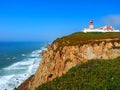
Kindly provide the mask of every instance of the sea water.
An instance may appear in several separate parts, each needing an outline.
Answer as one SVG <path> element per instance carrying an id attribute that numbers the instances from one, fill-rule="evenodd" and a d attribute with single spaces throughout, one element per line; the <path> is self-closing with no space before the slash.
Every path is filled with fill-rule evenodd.
<path id="1" fill-rule="evenodd" d="M 29 77 L 35 73 L 39 65 L 41 58 L 40 52 L 44 49 L 45 49 L 44 47 L 45 43 L 43 42 L 0 42 L 0 90 L 14 90 L 15 87 L 17 87 Z"/>

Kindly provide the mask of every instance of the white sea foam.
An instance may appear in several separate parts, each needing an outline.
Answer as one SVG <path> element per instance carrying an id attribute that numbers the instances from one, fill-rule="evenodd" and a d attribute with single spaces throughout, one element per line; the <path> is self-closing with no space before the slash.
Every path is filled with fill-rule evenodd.
<path id="1" fill-rule="evenodd" d="M 22 54 L 22 56 L 25 56 L 25 54 Z"/>
<path id="2" fill-rule="evenodd" d="M 42 50 L 38 50 L 34 51 L 30 54 L 27 56 L 26 57 L 26 58 L 21 61 L 15 63 L 9 66 L 2 69 L 3 72 L 4 70 L 5 74 L 2 76 L 0 76 L 0 90 L 5 90 L 5 89 L 9 90 L 13 90 L 14 88 L 19 86 L 23 81 L 29 77 L 34 74 L 39 64 L 41 56 L 40 57 L 40 52 L 45 48 L 42 48 Z"/>

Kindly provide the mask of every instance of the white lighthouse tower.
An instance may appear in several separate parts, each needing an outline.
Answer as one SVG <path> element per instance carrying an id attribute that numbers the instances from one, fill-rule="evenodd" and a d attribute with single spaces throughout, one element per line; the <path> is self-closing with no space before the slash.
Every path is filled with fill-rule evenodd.
<path id="1" fill-rule="evenodd" d="M 94 27 L 93 20 L 90 20 L 89 30 L 90 29 L 94 29 Z"/>

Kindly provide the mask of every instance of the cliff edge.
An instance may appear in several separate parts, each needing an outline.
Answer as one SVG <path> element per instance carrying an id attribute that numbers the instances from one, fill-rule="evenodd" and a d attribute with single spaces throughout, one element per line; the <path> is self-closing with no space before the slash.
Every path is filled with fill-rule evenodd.
<path id="1" fill-rule="evenodd" d="M 119 56 L 120 56 L 120 33 L 82 33 L 78 32 L 78 33 L 71 34 L 71 35 L 56 39 L 45 51 L 42 51 L 42 59 L 38 68 L 34 76 L 27 80 L 22 84 L 18 88 L 18 90 L 33 90 L 39 86 L 41 84 L 51 80 L 56 77 L 58 76 L 59 77 L 66 73 L 71 67 L 76 66 L 76 65 L 87 61 L 93 59 L 105 59 L 105 60 L 109 59 L 113 59 Z"/>

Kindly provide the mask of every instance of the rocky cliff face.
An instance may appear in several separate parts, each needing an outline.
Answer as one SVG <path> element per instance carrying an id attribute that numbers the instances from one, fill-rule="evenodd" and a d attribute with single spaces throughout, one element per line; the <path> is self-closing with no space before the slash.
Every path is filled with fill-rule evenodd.
<path id="1" fill-rule="evenodd" d="M 61 47 L 57 45 L 59 45 L 58 42 L 54 42 L 52 45 L 47 48 L 47 50 L 43 51 L 42 54 L 43 57 L 41 61 L 37 71 L 34 76 L 29 82 L 27 80 L 27 89 L 29 90 L 33 90 L 41 84 L 51 80 L 56 77 L 59 76 L 63 75 L 65 73 L 72 67 L 83 62 L 85 62 L 91 59 L 112 59 L 117 57 L 120 56 L 120 38 L 116 38 L 112 39 L 102 39 L 98 40 L 90 41 L 89 42 L 85 44 L 81 44 L 73 46 L 63 46 Z M 24 90 L 24 88 L 20 89 L 19 87 L 19 90 Z M 60 47 L 59 50 L 56 48 Z"/>

